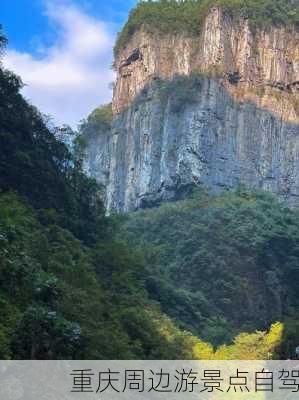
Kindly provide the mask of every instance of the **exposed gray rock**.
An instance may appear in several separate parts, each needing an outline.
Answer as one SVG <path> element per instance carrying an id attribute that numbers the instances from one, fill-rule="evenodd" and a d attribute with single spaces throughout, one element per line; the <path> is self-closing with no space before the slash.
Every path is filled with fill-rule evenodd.
<path id="1" fill-rule="evenodd" d="M 215 192 L 232 188 L 242 184 L 255 189 L 260 188 L 272 192 L 292 206 L 299 203 L 299 31 L 294 27 L 272 27 L 252 33 L 248 18 L 234 19 L 220 8 L 214 7 L 206 18 L 200 34 L 191 36 L 182 33 L 164 34 L 140 28 L 116 57 L 114 64 L 117 74 L 112 103 L 115 118 L 110 132 L 105 132 L 89 141 L 87 152 L 86 170 L 106 187 L 106 201 L 108 210 L 129 211 L 158 204 L 162 201 L 182 198 L 195 187 L 202 187 Z M 198 78 L 199 74 L 206 77 Z"/>
<path id="2" fill-rule="evenodd" d="M 102 138 L 90 145 L 89 166 L 90 173 L 107 186 L 106 197 L 108 210 L 129 211 L 157 204 L 161 201 L 179 198 L 193 187 L 203 187 L 215 192 L 233 188 L 243 184 L 251 188 L 268 190 L 287 202 L 292 206 L 299 203 L 299 126 L 293 123 L 286 122 L 266 109 L 258 108 L 253 102 L 237 102 L 219 82 L 203 77 L 193 79 L 192 84 L 174 82 L 166 84 L 160 81 L 150 83 L 142 93 L 136 98 L 131 107 L 119 115 L 115 120 L 109 137 Z M 108 168 L 111 172 L 106 180 Z"/>
<path id="3" fill-rule="evenodd" d="M 94 134 L 85 135 L 85 140 L 86 144 L 84 165 L 83 167 L 87 175 L 97 180 L 101 184 L 106 188 L 109 182 L 110 164 L 111 157 L 110 150 L 111 136 L 111 132 L 109 128 L 103 129 L 94 132 Z"/>

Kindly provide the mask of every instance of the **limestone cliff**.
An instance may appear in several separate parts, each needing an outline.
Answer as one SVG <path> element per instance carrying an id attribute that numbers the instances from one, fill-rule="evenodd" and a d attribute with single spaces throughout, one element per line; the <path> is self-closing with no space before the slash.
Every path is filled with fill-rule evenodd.
<path id="1" fill-rule="evenodd" d="M 204 23 L 200 36 L 170 35 L 150 34 L 143 30 L 136 32 L 126 47 L 119 53 L 115 62 L 115 67 L 117 71 L 117 79 L 114 92 L 113 107 L 115 113 L 121 112 L 130 105 L 133 99 L 149 81 L 158 77 L 164 79 L 171 79 L 176 75 L 188 75 L 192 73 L 203 73 L 225 78 L 228 83 L 238 84 L 244 88 L 265 86 L 294 91 L 299 87 L 299 33 L 291 28 L 273 28 L 266 31 L 251 32 L 248 18 L 242 18 L 236 21 L 226 14 L 222 12 L 220 8 L 213 8 Z"/>
<path id="2" fill-rule="evenodd" d="M 93 175 L 106 186 L 106 201 L 109 210 L 126 211 L 156 204 L 161 201 L 179 198 L 196 186 L 202 186 L 213 191 L 234 188 L 239 184 L 269 190 L 292 205 L 299 204 L 299 33 L 293 28 L 272 28 L 266 31 L 260 30 L 252 33 L 248 19 L 242 17 L 237 21 L 217 8 L 213 8 L 206 19 L 199 36 L 149 33 L 144 28 L 136 32 L 126 47 L 119 52 L 115 64 L 117 75 L 113 100 L 114 120 L 111 131 L 100 135 L 96 142 L 89 142 L 87 162 Z M 103 164 L 105 172 L 103 179 Z"/>

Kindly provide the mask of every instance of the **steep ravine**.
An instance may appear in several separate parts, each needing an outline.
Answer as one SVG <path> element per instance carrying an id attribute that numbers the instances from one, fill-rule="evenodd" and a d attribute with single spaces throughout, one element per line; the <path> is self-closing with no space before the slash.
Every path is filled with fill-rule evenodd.
<path id="1" fill-rule="evenodd" d="M 106 199 L 108 210 L 128 211 L 157 204 L 161 201 L 180 198 L 197 185 L 215 191 L 233 188 L 240 184 L 253 188 L 261 188 L 272 192 L 292 205 L 299 204 L 299 99 L 298 95 L 299 69 L 299 33 L 293 29 L 278 28 L 252 33 L 247 19 L 233 20 L 219 9 L 214 7 L 206 20 L 200 37 L 150 34 L 143 30 L 136 32 L 125 48 L 119 52 L 115 64 L 117 76 L 113 100 L 114 119 L 111 130 L 96 134 L 87 144 L 86 170 L 106 186 Z"/>

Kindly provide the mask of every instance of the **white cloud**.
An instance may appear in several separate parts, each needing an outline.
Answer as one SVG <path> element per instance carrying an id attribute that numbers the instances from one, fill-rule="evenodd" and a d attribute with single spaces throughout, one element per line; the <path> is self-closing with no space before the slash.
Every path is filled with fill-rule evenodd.
<path id="1" fill-rule="evenodd" d="M 22 77 L 23 81 L 26 85 L 22 93 L 44 113 L 49 114 L 54 117 L 54 121 L 59 124 L 67 123 L 74 127 L 83 118 L 98 105 L 110 101 L 111 97 L 111 91 L 108 87 L 109 83 L 114 80 L 114 74 L 111 68 L 114 35 L 106 24 L 91 17 L 73 5 L 67 6 L 53 0 L 47 4 L 46 11 L 47 17 L 57 30 L 57 39 L 51 47 L 43 47 L 39 57 L 28 53 L 21 53 L 14 50 L 8 50 L 4 59 L 4 65 Z"/>

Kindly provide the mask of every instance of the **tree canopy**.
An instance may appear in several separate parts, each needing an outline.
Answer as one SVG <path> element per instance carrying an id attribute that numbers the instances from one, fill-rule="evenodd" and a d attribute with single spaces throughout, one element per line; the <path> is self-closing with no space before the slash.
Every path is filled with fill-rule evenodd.
<path id="1" fill-rule="evenodd" d="M 167 314 L 183 328 L 190 331 L 214 345 L 230 344 L 234 337 L 242 332 L 253 332 L 257 329 L 263 331 L 272 323 L 280 321 L 295 319 L 299 308 L 297 289 L 299 278 L 299 213 L 295 210 L 291 210 L 266 193 L 253 193 L 241 188 L 235 192 L 213 197 L 202 192 L 197 193 L 193 199 L 166 204 L 154 209 L 140 211 L 130 215 L 125 220 L 121 237 L 127 237 L 128 242 L 145 255 L 147 270 L 146 286 L 151 298 L 159 302 L 163 311 Z"/>

